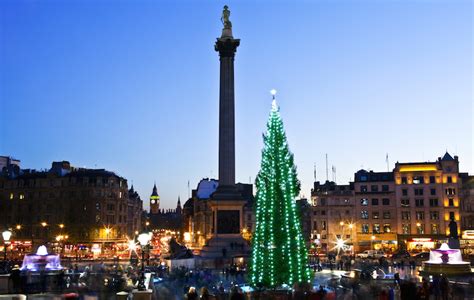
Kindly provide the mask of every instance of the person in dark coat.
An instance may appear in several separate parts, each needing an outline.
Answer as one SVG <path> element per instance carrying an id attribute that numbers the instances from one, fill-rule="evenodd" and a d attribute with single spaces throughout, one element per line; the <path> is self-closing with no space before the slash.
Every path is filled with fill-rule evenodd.
<path id="1" fill-rule="evenodd" d="M 14 293 L 21 293 L 21 271 L 19 267 L 19 265 L 14 265 L 14 266 L 11 271 L 10 276 L 11 281 L 12 279 Z"/>

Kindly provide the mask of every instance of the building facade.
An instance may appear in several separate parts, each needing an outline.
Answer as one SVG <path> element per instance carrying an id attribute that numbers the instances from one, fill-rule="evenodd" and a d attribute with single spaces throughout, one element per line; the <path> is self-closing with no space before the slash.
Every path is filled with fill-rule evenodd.
<path id="1" fill-rule="evenodd" d="M 377 172 L 361 170 L 354 174 L 355 212 L 356 216 L 357 242 L 355 246 L 357 252 L 373 248 L 376 249 L 382 249 L 389 252 L 394 251 L 397 247 L 397 219 L 394 178 L 392 172 Z"/>
<path id="2" fill-rule="evenodd" d="M 460 202 L 459 193 L 461 185 L 459 174 L 459 162 L 457 156 L 453 157 L 447 152 L 443 157 L 434 162 L 396 163 L 394 171 L 398 216 L 398 240 L 405 249 L 417 251 L 425 251 L 434 247 L 445 241 L 449 231 L 449 223 L 451 219 L 456 220 L 459 229 L 462 223 L 460 219 Z"/>
<path id="3" fill-rule="evenodd" d="M 140 229 L 140 221 L 139 217 L 142 209 L 142 203 L 139 197 L 129 198 L 130 192 L 127 187 L 127 180 L 109 171 L 102 169 L 75 168 L 66 161 L 52 163 L 51 169 L 42 171 L 30 170 L 21 170 L 16 174 L 5 174 L 0 177 L 0 219 L 3 227 L 14 229 L 13 239 L 31 240 L 35 244 L 54 241 L 58 235 L 67 236 L 67 242 L 71 244 L 92 243 L 103 243 L 126 240 L 126 236 Z"/>
<path id="4" fill-rule="evenodd" d="M 327 252 L 336 251 L 337 241 L 340 239 L 344 240 L 345 245 L 352 251 L 355 238 L 354 192 L 352 182 L 348 185 L 338 185 L 333 182 L 327 181 L 323 184 L 319 182 L 315 182 L 311 194 L 311 223 L 312 229 L 310 238 L 311 242 L 311 249 L 315 249 L 318 252 Z"/>
<path id="5" fill-rule="evenodd" d="M 443 157 L 439 157 L 435 162 L 422 162 L 396 163 L 392 172 L 378 172 L 362 170 L 355 173 L 354 182 L 347 185 L 338 185 L 333 182 L 320 183 L 315 181 L 312 191 L 311 216 L 312 230 L 311 234 L 312 246 L 323 251 L 333 251 L 339 239 L 343 239 L 345 245 L 352 245 L 355 252 L 371 249 L 380 249 L 389 253 L 402 248 L 417 252 L 437 247 L 446 240 L 449 233 L 449 223 L 452 219 L 457 222 L 463 251 L 474 253 L 474 176 L 459 172 L 459 158 L 446 153 Z"/>

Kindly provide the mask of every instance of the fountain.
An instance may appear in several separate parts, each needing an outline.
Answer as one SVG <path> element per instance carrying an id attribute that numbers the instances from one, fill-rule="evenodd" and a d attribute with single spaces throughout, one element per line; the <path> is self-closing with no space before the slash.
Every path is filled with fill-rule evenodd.
<path id="1" fill-rule="evenodd" d="M 421 274 L 436 275 L 444 274 L 449 275 L 460 275 L 471 274 L 471 268 L 469 262 L 462 261 L 461 253 L 459 249 L 452 249 L 444 242 L 439 249 L 435 249 L 430 251 L 430 256 L 429 260 L 422 263 L 422 267 Z"/>
<path id="2" fill-rule="evenodd" d="M 36 254 L 31 254 L 25 255 L 22 265 L 21 270 L 24 271 L 34 271 L 32 272 L 48 270 L 47 271 L 61 270 L 62 268 L 59 255 L 55 254 L 48 254 L 47 249 L 44 245 L 38 247 Z"/>

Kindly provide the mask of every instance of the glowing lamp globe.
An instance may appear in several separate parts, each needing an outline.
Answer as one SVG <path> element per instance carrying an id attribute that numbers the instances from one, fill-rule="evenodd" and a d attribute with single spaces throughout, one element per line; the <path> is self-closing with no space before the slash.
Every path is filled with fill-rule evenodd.
<path id="1" fill-rule="evenodd" d="M 151 238 L 149 234 L 150 233 L 142 233 L 137 237 L 139 238 L 137 238 L 141 246 L 146 246 L 149 242 Z"/>
<path id="2" fill-rule="evenodd" d="M 11 237 L 12 233 L 10 230 L 4 230 L 6 231 L 2 232 L 2 236 L 4 240 L 5 241 L 9 241 Z"/>

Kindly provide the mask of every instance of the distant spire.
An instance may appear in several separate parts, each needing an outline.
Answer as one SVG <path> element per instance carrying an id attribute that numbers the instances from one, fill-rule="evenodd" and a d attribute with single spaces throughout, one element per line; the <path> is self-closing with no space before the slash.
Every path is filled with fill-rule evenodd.
<path id="1" fill-rule="evenodd" d="M 178 196 L 178 198 L 177 207 L 181 208 L 180 196 Z"/>
<path id="2" fill-rule="evenodd" d="M 153 191 L 151 196 L 158 196 L 157 188 L 156 185 L 156 181 L 154 184 Z"/>

